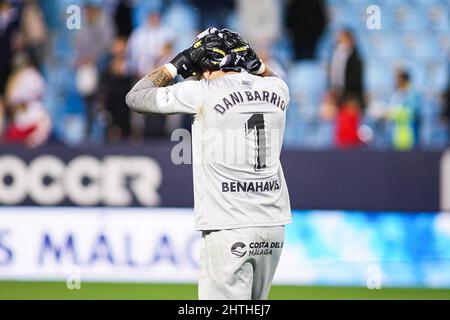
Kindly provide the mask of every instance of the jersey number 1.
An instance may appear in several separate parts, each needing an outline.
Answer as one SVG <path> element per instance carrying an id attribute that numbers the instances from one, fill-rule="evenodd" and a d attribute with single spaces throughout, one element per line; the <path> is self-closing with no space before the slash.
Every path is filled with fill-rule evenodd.
<path id="1" fill-rule="evenodd" d="M 245 127 L 246 131 L 246 136 L 253 131 L 255 135 L 256 144 L 255 165 L 254 167 L 256 171 L 262 170 L 266 168 L 266 142 L 265 129 L 264 114 L 253 114 L 248 120 Z"/>

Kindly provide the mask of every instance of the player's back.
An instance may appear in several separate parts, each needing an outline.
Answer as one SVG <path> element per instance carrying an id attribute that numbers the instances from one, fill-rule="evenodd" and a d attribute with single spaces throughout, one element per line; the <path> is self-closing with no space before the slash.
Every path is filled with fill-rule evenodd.
<path id="1" fill-rule="evenodd" d="M 244 72 L 240 73 L 228 73 L 217 79 L 200 81 L 203 94 L 202 105 L 194 120 L 193 127 L 194 188 L 195 194 L 196 228 L 202 230 L 239 228 L 253 226 L 264 226 L 283 225 L 290 222 L 290 212 L 289 197 L 279 158 L 283 139 L 286 113 L 289 102 L 289 94 L 287 86 L 281 79 L 273 77 L 262 78 Z"/>

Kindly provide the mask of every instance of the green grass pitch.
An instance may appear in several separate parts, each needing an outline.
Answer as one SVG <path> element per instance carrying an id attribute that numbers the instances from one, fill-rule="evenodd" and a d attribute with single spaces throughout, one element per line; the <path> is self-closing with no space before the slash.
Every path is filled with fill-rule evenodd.
<path id="1" fill-rule="evenodd" d="M 154 284 L 132 283 L 97 283 L 83 282 L 79 290 L 68 290 L 64 282 L 31 282 L 9 281 L 0 281 L 0 300 L 9 299 L 82 299 L 114 299 L 153 300 L 163 300 L 167 299 L 180 300 L 197 300 L 197 286 L 186 284 Z M 383 288 L 378 290 L 370 290 L 366 288 L 344 287 L 295 286 L 273 286 L 268 299 L 284 299 L 288 300 L 315 299 L 387 299 L 445 299 L 450 300 L 450 289 Z"/>

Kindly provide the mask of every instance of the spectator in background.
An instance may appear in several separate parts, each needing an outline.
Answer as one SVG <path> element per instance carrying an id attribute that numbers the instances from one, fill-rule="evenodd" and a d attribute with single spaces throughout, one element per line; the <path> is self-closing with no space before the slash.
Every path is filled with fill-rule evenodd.
<path id="1" fill-rule="evenodd" d="M 108 67 L 102 76 L 100 88 L 100 96 L 103 103 L 103 109 L 107 114 L 106 141 L 113 142 L 118 142 L 127 139 L 130 135 L 130 110 L 125 103 L 124 98 L 132 86 L 133 78 L 126 73 L 126 39 L 122 37 L 115 38 L 112 48 L 112 56 Z"/>
<path id="2" fill-rule="evenodd" d="M 149 7 L 147 19 L 143 25 L 133 31 L 129 39 L 127 49 L 129 70 L 136 80 L 148 74 L 149 70 L 155 69 L 157 66 L 162 65 L 170 59 L 173 54 L 172 47 L 175 40 L 175 33 L 169 28 L 163 25 L 161 21 L 161 14 L 155 7 Z M 157 114 L 153 115 L 142 115 L 134 113 L 132 116 L 133 138 L 140 140 L 144 137 L 161 137 L 165 135 L 165 130 L 166 116 Z"/>
<path id="3" fill-rule="evenodd" d="M 93 0 L 87 0 L 85 4 L 83 13 L 84 20 L 82 24 L 82 27 L 77 33 L 75 41 L 75 47 L 77 59 L 77 65 L 80 66 L 88 64 L 93 65 L 99 64 L 109 51 L 115 32 L 114 26 L 110 18 L 100 4 Z"/>
<path id="4" fill-rule="evenodd" d="M 252 44 L 252 48 L 259 54 L 267 54 L 281 32 L 281 2 L 269 0 L 258 0 L 257 8 L 255 8 L 255 0 L 237 0 L 237 13 L 239 26 L 242 35 L 248 42 Z"/>
<path id="5" fill-rule="evenodd" d="M 41 65 L 46 55 L 45 52 L 47 41 L 48 32 L 42 11 L 36 0 L 24 0 L 21 17 L 19 37 L 23 48 L 28 52 L 33 63 L 37 66 Z"/>
<path id="6" fill-rule="evenodd" d="M 357 99 L 362 109 L 364 109 L 363 69 L 363 63 L 358 52 L 353 34 L 350 30 L 343 30 L 339 32 L 336 45 L 333 52 L 330 68 L 329 78 L 330 90 L 339 105 L 341 102 L 341 98 L 346 94 L 351 94 Z"/>
<path id="7" fill-rule="evenodd" d="M 114 26 L 111 20 L 107 15 L 101 5 L 97 1 L 89 0 L 85 3 L 82 28 L 78 31 L 75 39 L 76 61 L 77 75 L 76 73 L 77 85 L 77 89 L 84 99 L 86 111 L 86 136 L 90 138 L 95 119 L 98 111 L 96 107 L 95 94 L 97 90 L 99 74 L 105 63 L 105 59 L 110 48 L 114 35 Z"/>
<path id="8" fill-rule="evenodd" d="M 36 147 L 46 142 L 49 136 L 51 129 L 51 121 L 47 111 L 42 102 L 45 91 L 45 82 L 42 76 L 37 69 L 33 66 L 29 57 L 24 51 L 15 55 L 13 63 L 13 71 L 8 81 L 6 92 L 6 105 L 10 120 L 7 126 L 4 136 L 4 141 L 12 143 L 21 143 L 32 147 Z"/>
<path id="9" fill-rule="evenodd" d="M 338 147 L 343 148 L 355 147 L 361 144 L 361 141 L 359 137 L 358 132 L 360 125 L 360 120 L 361 116 L 360 109 L 359 99 L 350 93 L 346 93 L 342 98 L 342 102 L 338 107 L 335 130 L 335 142 Z"/>
<path id="10" fill-rule="evenodd" d="M 315 53 L 316 45 L 326 26 L 326 8 L 324 0 L 312 0 L 302 1 L 290 0 L 287 5 L 286 9 L 287 13 L 287 26 L 292 36 L 295 52 L 295 60 L 308 59 L 315 59 Z"/>
<path id="11" fill-rule="evenodd" d="M 172 30 L 161 23 L 161 13 L 150 7 L 146 22 L 141 26 L 132 32 L 128 44 L 128 57 L 130 70 L 136 78 L 141 78 L 156 66 L 164 63 L 172 54 L 172 46 L 176 36 Z"/>
<path id="12" fill-rule="evenodd" d="M 14 40 L 17 31 L 19 27 L 20 16 L 18 8 L 12 5 L 12 0 L 0 0 L 0 96 L 4 93 L 7 81 L 8 78 L 11 72 L 11 64 L 13 53 L 14 44 Z"/>
<path id="13" fill-rule="evenodd" d="M 389 101 L 386 117 L 388 122 L 388 127 L 393 147 L 398 150 L 407 150 L 412 148 L 419 143 L 420 123 L 420 116 L 421 96 L 412 88 L 410 75 L 405 69 L 401 69 L 396 72 L 396 87 Z"/>
<path id="14" fill-rule="evenodd" d="M 133 30 L 132 19 L 133 0 L 119 0 L 114 15 L 114 20 L 117 32 L 117 36 L 128 38 Z"/>

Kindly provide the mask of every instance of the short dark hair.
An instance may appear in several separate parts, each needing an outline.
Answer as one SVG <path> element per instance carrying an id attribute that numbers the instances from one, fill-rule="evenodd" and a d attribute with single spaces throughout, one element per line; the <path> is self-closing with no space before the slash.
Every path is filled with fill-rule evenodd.
<path id="1" fill-rule="evenodd" d="M 411 78 L 411 76 L 408 70 L 404 69 L 400 69 L 397 74 L 400 79 L 406 82 L 410 82 Z"/>

